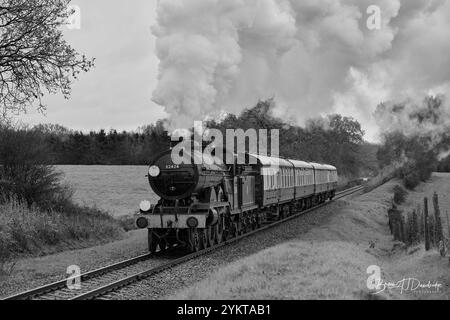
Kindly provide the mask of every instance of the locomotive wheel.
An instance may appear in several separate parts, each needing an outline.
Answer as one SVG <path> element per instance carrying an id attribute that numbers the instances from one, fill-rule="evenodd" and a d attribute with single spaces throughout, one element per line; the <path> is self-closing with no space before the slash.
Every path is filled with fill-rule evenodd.
<path id="1" fill-rule="evenodd" d="M 231 222 L 230 227 L 230 228 L 227 233 L 227 240 L 230 239 L 234 238 L 236 237 L 238 233 L 238 229 L 237 224 L 236 222 Z"/>
<path id="2" fill-rule="evenodd" d="M 167 250 L 166 249 L 168 246 L 167 240 L 165 239 L 160 239 L 159 243 L 159 247 L 161 251 Z"/>
<path id="3" fill-rule="evenodd" d="M 218 223 L 214 226 L 215 238 L 216 243 L 219 244 L 223 242 L 224 238 L 224 227 L 223 218 L 221 217 L 219 217 L 219 219 Z"/>
<path id="4" fill-rule="evenodd" d="M 257 223 L 257 219 L 256 215 L 255 217 L 256 213 L 252 218 L 251 226 L 252 230 L 256 230 L 258 227 Z"/>
<path id="5" fill-rule="evenodd" d="M 199 230 L 200 229 L 190 229 L 189 232 L 190 247 L 191 251 L 196 252 L 200 251 L 202 249 L 201 244 L 201 234 Z"/>
<path id="6" fill-rule="evenodd" d="M 201 229 L 200 233 L 201 239 L 200 237 L 201 243 L 201 249 L 204 249 L 209 247 L 208 234 L 208 228 L 204 228 L 206 229 Z"/>
<path id="7" fill-rule="evenodd" d="M 261 220 L 259 215 L 257 214 L 255 217 L 255 228 L 258 229 L 261 227 Z"/>
<path id="8" fill-rule="evenodd" d="M 215 226 L 210 226 L 206 229 L 205 229 L 207 233 L 208 247 L 214 246 L 216 237 L 215 228 Z"/>
<path id="9" fill-rule="evenodd" d="M 176 243 L 176 239 L 174 238 L 169 238 L 169 236 L 166 240 L 167 244 L 167 247 L 170 248 L 174 247 L 174 246 Z"/>
<path id="10" fill-rule="evenodd" d="M 154 234 L 152 230 L 148 229 L 148 246 L 150 253 L 155 253 L 157 249 L 159 238 Z"/>

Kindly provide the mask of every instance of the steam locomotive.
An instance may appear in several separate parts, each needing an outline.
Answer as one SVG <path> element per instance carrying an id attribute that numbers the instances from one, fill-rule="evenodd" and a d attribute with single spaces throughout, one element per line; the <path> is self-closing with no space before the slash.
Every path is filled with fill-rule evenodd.
<path id="1" fill-rule="evenodd" d="M 150 252 L 156 252 L 158 248 L 162 250 L 177 244 L 186 246 L 190 251 L 195 252 L 222 242 L 259 227 L 263 224 L 275 220 L 281 220 L 293 213 L 308 209 L 333 198 L 337 189 L 338 175 L 334 166 L 246 153 L 239 156 L 245 156 L 245 162 L 238 161 L 238 155 L 232 154 L 233 164 L 223 164 L 222 160 L 198 151 L 193 151 L 190 155 L 192 161 L 187 164 L 175 164 L 172 160 L 170 149 L 156 157 L 149 167 L 148 178 L 150 186 L 161 199 L 155 204 L 143 200 L 140 205 L 140 214 L 136 221 L 137 228 L 148 229 L 148 244 Z"/>

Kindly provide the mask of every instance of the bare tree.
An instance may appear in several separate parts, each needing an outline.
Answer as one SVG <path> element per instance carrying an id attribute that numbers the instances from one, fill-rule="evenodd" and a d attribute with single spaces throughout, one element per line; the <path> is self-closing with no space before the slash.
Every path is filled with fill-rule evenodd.
<path id="1" fill-rule="evenodd" d="M 70 95 L 72 81 L 76 79 L 80 72 L 87 72 L 93 65 L 94 61 L 76 52 L 63 38 L 62 29 L 67 23 L 68 19 L 73 12 L 68 7 L 70 0 L 0 0 L 0 119 L 10 114 L 20 114 L 34 105 L 41 111 L 45 110 L 45 106 L 42 101 L 42 97 L 47 93 L 54 94 L 60 91 L 67 99 Z"/>

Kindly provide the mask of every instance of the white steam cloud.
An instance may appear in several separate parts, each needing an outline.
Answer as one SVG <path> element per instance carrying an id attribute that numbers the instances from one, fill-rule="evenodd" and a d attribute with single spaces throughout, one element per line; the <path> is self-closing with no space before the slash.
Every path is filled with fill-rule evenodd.
<path id="1" fill-rule="evenodd" d="M 172 129 L 191 127 L 194 120 L 201 120 L 207 117 L 216 117 L 225 111 L 236 113 L 255 104 L 257 100 L 275 96 L 277 102 L 276 115 L 300 124 L 310 117 L 332 112 L 353 116 L 360 121 L 368 132 L 367 139 L 376 140 L 378 130 L 372 113 L 380 102 L 395 99 L 423 97 L 430 90 L 444 94 L 450 92 L 450 1 L 438 0 L 208 0 L 160 0 L 157 9 L 157 23 L 152 30 L 157 39 L 157 55 L 160 60 L 158 85 L 153 94 L 153 100 L 164 107 L 169 115 Z M 381 10 L 381 29 L 372 31 L 367 28 L 367 7 L 377 5 Z"/>
<path id="2" fill-rule="evenodd" d="M 433 96 L 429 95 L 419 104 L 410 99 L 402 102 L 395 103 L 391 102 L 380 104 L 375 111 L 374 115 L 377 122 L 384 133 L 400 133 L 409 138 L 419 138 L 426 139 L 421 143 L 426 142 L 428 150 L 439 152 L 438 159 L 441 160 L 450 154 L 448 142 L 450 135 L 450 109 L 446 98 L 442 96 Z"/>

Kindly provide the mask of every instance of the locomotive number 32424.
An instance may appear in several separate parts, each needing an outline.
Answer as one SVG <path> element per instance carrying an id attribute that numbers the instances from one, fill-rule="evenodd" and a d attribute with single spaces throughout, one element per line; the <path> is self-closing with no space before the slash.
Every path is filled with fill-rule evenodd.
<path id="1" fill-rule="evenodd" d="M 166 165 L 166 169 L 179 169 L 179 165 Z"/>

